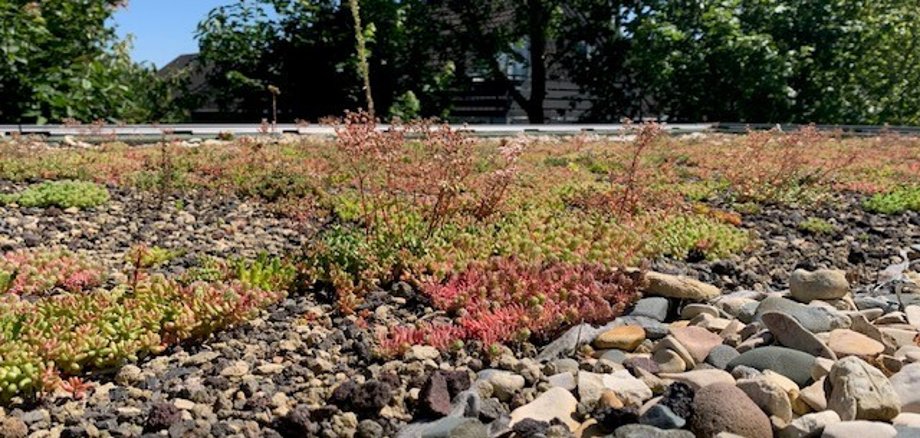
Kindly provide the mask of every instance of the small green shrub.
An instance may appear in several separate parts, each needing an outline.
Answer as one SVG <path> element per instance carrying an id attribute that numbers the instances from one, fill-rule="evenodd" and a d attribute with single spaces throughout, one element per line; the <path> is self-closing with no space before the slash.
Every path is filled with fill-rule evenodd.
<path id="1" fill-rule="evenodd" d="M 146 269 L 158 267 L 168 263 L 174 259 L 180 257 L 184 254 L 184 250 L 171 250 L 157 246 L 149 247 L 142 245 L 136 245 L 129 250 L 125 257 L 126 262 L 138 268 Z"/>
<path id="2" fill-rule="evenodd" d="M 689 201 L 700 202 L 711 200 L 713 199 L 721 192 L 727 191 L 729 187 L 724 181 L 715 181 L 709 180 L 707 181 L 698 181 L 686 183 L 680 186 L 680 191 Z"/>
<path id="3" fill-rule="evenodd" d="M 730 224 L 705 216 L 689 215 L 687 216 L 674 216 L 663 221 L 652 232 L 652 236 L 649 245 L 649 255 L 661 254 L 680 259 L 686 258 L 691 251 L 699 251 L 703 253 L 706 259 L 712 260 L 722 258 L 734 253 L 740 252 L 748 246 L 750 239 L 748 233 Z"/>
<path id="4" fill-rule="evenodd" d="M 141 277 L 133 284 L 123 284 L 97 289 L 92 293 L 80 294 L 71 293 L 34 299 L 21 299 L 15 294 L 0 295 L 0 403 L 16 396 L 33 397 L 62 388 L 73 387 L 80 382 L 78 376 L 64 381 L 69 376 L 77 376 L 87 370 L 110 370 L 148 355 L 161 353 L 170 346 L 188 340 L 205 338 L 216 331 L 237 325 L 249 320 L 261 310 L 283 298 L 286 294 L 293 276 L 293 267 L 281 261 L 263 256 L 252 262 L 236 261 L 237 269 L 214 281 L 185 284 L 159 274 Z M 22 258 L 20 253 L 11 253 L 13 259 Z"/>
<path id="5" fill-rule="evenodd" d="M 761 213 L 762 209 L 761 205 L 754 202 L 744 202 L 740 203 L 734 203 L 732 208 L 739 213 L 749 215 L 756 215 Z"/>
<path id="6" fill-rule="evenodd" d="M 63 180 L 46 182 L 33 185 L 18 193 L 5 195 L 0 195 L 0 204 L 6 204 L 15 203 L 24 207 L 38 207 L 42 208 L 53 207 L 68 208 L 75 207 L 80 209 L 95 207 L 103 204 L 109 200 L 109 194 L 106 188 L 94 183 L 82 181 Z"/>
<path id="7" fill-rule="evenodd" d="M 905 187 L 886 193 L 877 194 L 868 199 L 863 202 L 863 207 L 868 211 L 876 213 L 889 214 L 895 214 L 902 213 L 909 210 L 914 211 L 920 211 L 920 185 L 913 187 Z"/>
<path id="8" fill-rule="evenodd" d="M 832 224 L 825 220 L 820 218 L 811 217 L 800 222 L 797 227 L 801 231 L 813 234 L 834 234 L 837 230 Z"/>

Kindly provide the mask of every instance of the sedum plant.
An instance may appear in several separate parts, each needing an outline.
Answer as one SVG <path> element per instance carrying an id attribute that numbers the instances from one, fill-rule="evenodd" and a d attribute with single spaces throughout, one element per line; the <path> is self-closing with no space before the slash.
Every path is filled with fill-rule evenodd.
<path id="1" fill-rule="evenodd" d="M 45 182 L 33 185 L 15 194 L 0 195 L 0 204 L 6 204 L 15 203 L 24 207 L 38 207 L 43 208 L 52 207 L 69 208 L 74 207 L 84 209 L 98 206 L 103 204 L 109 200 L 109 193 L 105 187 L 91 182 L 67 180 Z"/>
<path id="2" fill-rule="evenodd" d="M 54 251 L 40 250 L 19 250 L 4 254 L 0 259 L 0 294 L 7 293 L 19 295 L 47 295 L 59 290 L 70 292 L 80 292 L 101 285 L 106 276 L 103 268 L 83 257 L 63 250 Z"/>
<path id="3" fill-rule="evenodd" d="M 394 328 L 379 334 L 380 354 L 393 355 L 406 348 L 408 342 L 424 342 L 443 349 L 463 340 L 478 341 L 486 351 L 491 351 L 498 344 L 535 338 L 545 339 L 573 325 L 583 322 L 596 323 L 609 321 L 617 316 L 638 297 L 642 273 L 607 267 L 601 264 L 556 262 L 538 263 L 525 262 L 513 257 L 505 258 L 496 257 L 484 262 L 472 262 L 465 269 L 443 282 L 428 282 L 421 287 L 435 307 L 454 317 L 452 324 L 427 325 L 410 328 Z"/>
<path id="4" fill-rule="evenodd" d="M 25 300 L 14 294 L 0 295 L 0 401 L 16 396 L 34 397 L 58 388 L 65 388 L 78 397 L 85 385 L 77 376 L 88 370 L 109 370 L 151 354 L 156 354 L 177 343 L 207 337 L 212 333 L 247 321 L 259 311 L 283 297 L 289 286 L 291 267 L 273 259 L 265 259 L 251 263 L 240 262 L 241 270 L 231 271 L 221 279 L 209 282 L 197 281 L 187 284 L 157 274 L 141 278 L 133 285 L 122 284 L 85 294 L 68 293 Z"/>
<path id="5" fill-rule="evenodd" d="M 920 186 L 904 187 L 885 193 L 876 194 L 863 202 L 863 207 L 868 211 L 876 213 L 889 214 L 898 214 L 907 211 L 920 211 Z"/>

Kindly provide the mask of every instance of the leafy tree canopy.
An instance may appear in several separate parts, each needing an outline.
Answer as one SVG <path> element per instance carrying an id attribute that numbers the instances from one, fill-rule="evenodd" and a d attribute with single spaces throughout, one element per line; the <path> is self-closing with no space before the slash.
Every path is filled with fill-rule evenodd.
<path id="1" fill-rule="evenodd" d="M 0 0 L 0 120 L 10 122 L 58 122 L 70 119 L 89 121 L 103 119 L 113 122 L 139 122 L 182 119 L 183 115 L 172 94 L 173 86 L 178 84 L 181 79 L 159 80 L 152 68 L 134 63 L 129 58 L 129 41 L 120 41 L 107 21 L 122 2 L 118 0 Z"/>

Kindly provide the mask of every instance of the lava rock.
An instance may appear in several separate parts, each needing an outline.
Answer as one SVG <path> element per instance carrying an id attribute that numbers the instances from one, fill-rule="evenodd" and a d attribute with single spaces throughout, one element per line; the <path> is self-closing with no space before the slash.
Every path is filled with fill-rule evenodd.
<path id="1" fill-rule="evenodd" d="M 145 430 L 152 431 L 167 429 L 175 423 L 181 420 L 181 410 L 171 403 L 165 402 L 154 402 L 151 406 L 148 412 L 145 424 Z"/>

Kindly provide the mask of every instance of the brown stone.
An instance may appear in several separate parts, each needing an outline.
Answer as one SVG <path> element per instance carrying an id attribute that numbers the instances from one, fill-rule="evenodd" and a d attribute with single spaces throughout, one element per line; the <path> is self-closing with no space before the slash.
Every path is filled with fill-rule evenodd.
<path id="1" fill-rule="evenodd" d="M 626 325 L 613 328 L 599 335 L 593 342 L 594 347 L 600 349 L 618 349 L 626 351 L 633 351 L 645 340 L 646 336 L 645 330 L 641 326 L 633 325 Z"/>
<path id="2" fill-rule="evenodd" d="M 730 383 L 716 383 L 697 390 L 694 400 L 694 413 L 690 421 L 690 427 L 697 436 L 710 437 L 715 436 L 721 432 L 727 432 L 750 438 L 773 438 L 772 425 L 766 414 L 740 389 Z"/>

